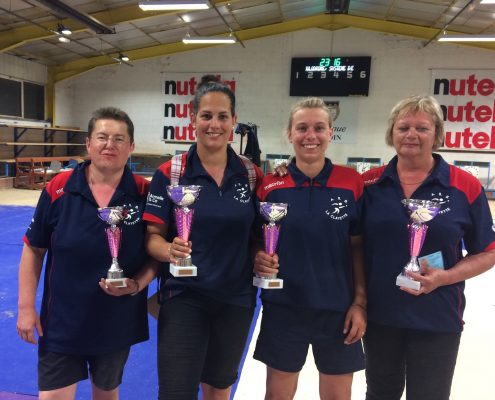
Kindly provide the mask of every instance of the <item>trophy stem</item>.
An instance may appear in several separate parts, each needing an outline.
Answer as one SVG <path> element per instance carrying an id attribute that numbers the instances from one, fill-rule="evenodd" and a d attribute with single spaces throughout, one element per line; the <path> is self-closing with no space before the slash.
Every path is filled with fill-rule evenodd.
<path id="1" fill-rule="evenodd" d="M 404 268 L 404 271 L 407 272 L 413 272 L 418 273 L 420 272 L 420 268 L 419 263 L 417 258 L 418 257 L 413 255 L 408 263 Z"/>
<path id="2" fill-rule="evenodd" d="M 112 259 L 112 263 L 110 269 L 109 267 L 109 271 L 116 272 L 120 272 L 124 271 L 120 268 L 117 257 L 113 257 Z"/>
<path id="3" fill-rule="evenodd" d="M 185 258 L 176 258 L 176 262 L 175 265 L 183 267 L 188 267 L 192 266 L 192 260 L 190 255 L 189 255 Z"/>

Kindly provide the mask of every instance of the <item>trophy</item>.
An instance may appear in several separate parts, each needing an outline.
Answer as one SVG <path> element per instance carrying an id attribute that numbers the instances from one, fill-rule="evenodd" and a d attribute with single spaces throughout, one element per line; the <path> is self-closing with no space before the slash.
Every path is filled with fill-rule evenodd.
<path id="1" fill-rule="evenodd" d="M 421 283 L 413 279 L 409 275 L 410 272 L 420 273 L 420 266 L 418 261 L 418 257 L 425 239 L 428 227 L 425 223 L 433 219 L 438 213 L 441 207 L 439 203 L 433 201 L 413 199 L 405 199 L 401 201 L 408 209 L 410 213 L 410 222 L 408 225 L 410 252 L 411 257 L 409 261 L 398 276 L 396 280 L 396 285 L 416 290 L 420 290 Z"/>
<path id="2" fill-rule="evenodd" d="M 200 191 L 202 187 L 197 185 L 169 185 L 166 189 L 169 197 L 175 205 L 174 210 L 178 235 L 183 241 L 188 241 L 190 234 L 191 226 L 194 213 L 194 209 L 188 208 L 197 200 Z M 189 255 L 185 258 L 177 258 L 176 263 L 170 263 L 170 273 L 175 277 L 186 277 L 197 276 L 197 267 L 192 264 L 191 256 Z"/>
<path id="3" fill-rule="evenodd" d="M 265 246 L 265 252 L 272 257 L 275 253 L 279 236 L 280 226 L 276 225 L 276 223 L 286 216 L 288 204 L 286 203 L 280 203 L 260 202 L 260 213 L 269 223 L 263 225 L 263 229 Z M 269 277 L 265 277 L 255 276 L 253 279 L 253 285 L 265 289 L 283 289 L 283 280 L 276 277 L 276 274 Z"/>
<path id="4" fill-rule="evenodd" d="M 119 207 L 110 207 L 98 208 L 98 217 L 109 225 L 105 230 L 108 241 L 110 252 L 112 259 L 112 263 L 107 273 L 106 283 L 116 287 L 126 287 L 126 279 L 123 271 L 120 267 L 117 259 L 121 241 L 122 229 L 117 226 L 125 217 L 125 211 L 123 207 L 117 206 Z"/>

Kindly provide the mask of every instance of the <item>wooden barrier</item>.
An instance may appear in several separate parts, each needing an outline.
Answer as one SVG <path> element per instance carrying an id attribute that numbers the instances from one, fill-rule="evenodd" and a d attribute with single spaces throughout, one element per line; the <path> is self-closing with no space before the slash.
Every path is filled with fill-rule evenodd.
<path id="1" fill-rule="evenodd" d="M 16 173 L 14 183 L 14 188 L 43 189 L 51 178 L 64 170 L 63 165 L 73 160 L 77 162 L 81 161 L 85 158 L 79 157 L 61 156 L 59 157 L 20 157 L 16 158 Z"/>

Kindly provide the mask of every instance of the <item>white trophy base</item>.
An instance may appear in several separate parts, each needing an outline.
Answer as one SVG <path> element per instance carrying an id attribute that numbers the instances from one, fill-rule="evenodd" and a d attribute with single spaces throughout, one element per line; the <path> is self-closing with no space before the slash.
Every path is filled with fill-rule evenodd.
<path id="1" fill-rule="evenodd" d="M 127 287 L 126 280 L 126 278 L 112 278 L 108 279 L 108 277 L 105 281 L 107 285 L 109 285 L 120 288 L 125 287 Z"/>
<path id="2" fill-rule="evenodd" d="M 194 266 L 179 266 L 174 264 L 170 264 L 169 272 L 175 277 L 190 277 L 197 276 L 197 267 L 193 265 Z"/>
<path id="3" fill-rule="evenodd" d="M 283 287 L 283 281 L 282 279 L 274 278 L 265 278 L 256 276 L 254 277 L 253 278 L 253 286 L 255 286 L 264 289 L 282 289 Z"/>
<path id="4" fill-rule="evenodd" d="M 421 283 L 418 281 L 409 278 L 401 273 L 397 276 L 396 283 L 397 286 L 404 287 L 418 291 L 419 291 L 421 287 Z"/>

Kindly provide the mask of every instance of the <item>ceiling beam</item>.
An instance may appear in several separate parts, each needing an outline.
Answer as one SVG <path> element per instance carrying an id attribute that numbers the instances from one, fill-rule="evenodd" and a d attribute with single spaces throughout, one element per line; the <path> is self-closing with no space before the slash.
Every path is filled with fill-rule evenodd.
<path id="1" fill-rule="evenodd" d="M 432 28 L 360 17 L 343 14 L 335 15 L 321 14 L 318 15 L 260 27 L 236 31 L 235 33 L 241 41 L 246 41 L 281 34 L 312 28 L 320 28 L 334 30 L 352 27 L 366 30 L 407 36 L 423 40 L 427 40 L 436 35 L 439 30 Z M 55 68 L 55 81 L 59 81 L 85 72 L 97 67 L 114 64 L 110 57 L 104 55 L 70 62 Z M 186 45 L 181 42 L 167 44 L 132 50 L 124 51 L 133 61 L 209 47 L 213 45 Z M 495 50 L 495 43 L 488 43 L 472 43 L 471 46 L 492 50 Z"/>
<path id="2" fill-rule="evenodd" d="M 40 23 L 39 26 L 28 26 L 2 31 L 0 35 L 0 53 L 33 41 L 41 40 L 56 36 L 52 31 L 56 31 L 59 23 L 66 26 L 70 27 L 73 32 L 88 31 L 88 27 L 70 18 L 66 18 L 62 20 L 55 20 L 50 22 Z M 92 17 L 107 25 L 113 26 L 122 23 L 148 19 L 163 15 L 176 14 L 178 11 L 149 11 L 145 12 L 139 8 L 137 4 L 126 6 L 88 14 Z M 218 1 L 212 1 L 214 4 L 223 2 Z"/>

